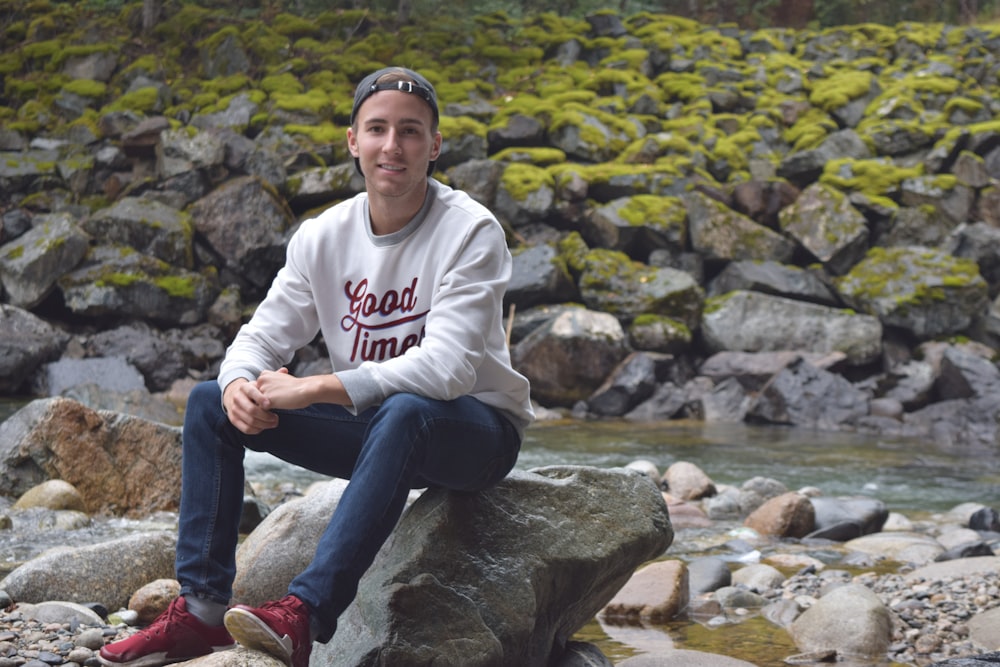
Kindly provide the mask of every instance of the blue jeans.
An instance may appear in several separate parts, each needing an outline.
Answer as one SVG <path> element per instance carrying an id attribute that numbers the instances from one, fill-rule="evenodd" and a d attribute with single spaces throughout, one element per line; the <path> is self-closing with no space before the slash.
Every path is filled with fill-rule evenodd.
<path id="1" fill-rule="evenodd" d="M 317 404 L 303 410 L 279 411 L 279 426 L 252 436 L 238 432 L 221 409 L 221 391 L 215 381 L 198 384 L 189 396 L 183 431 L 182 487 L 175 569 L 184 594 L 193 594 L 228 605 L 236 572 L 235 559 L 244 490 L 244 448 L 270 453 L 288 462 L 322 474 L 350 480 L 322 536 L 310 565 L 290 582 L 289 591 L 308 605 L 320 641 L 330 641 L 339 616 L 355 597 L 359 581 L 394 528 L 404 508 L 410 489 L 434 486 L 467 493 L 482 490 L 503 479 L 516 462 L 521 443 L 517 430 L 500 412 L 468 396 L 445 402 L 411 394 L 393 394 L 382 404 L 354 416 L 339 405 Z"/>

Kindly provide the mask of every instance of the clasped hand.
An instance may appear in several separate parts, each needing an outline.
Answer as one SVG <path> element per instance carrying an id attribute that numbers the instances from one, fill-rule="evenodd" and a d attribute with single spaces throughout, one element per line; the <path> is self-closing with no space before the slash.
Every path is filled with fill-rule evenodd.
<path id="1" fill-rule="evenodd" d="M 279 418 L 272 410 L 279 409 L 296 409 L 306 407 L 313 402 L 307 389 L 307 378 L 299 378 L 290 374 L 286 368 L 282 368 L 277 371 L 263 371 L 254 382 L 239 378 L 226 387 L 223 401 L 231 423 L 242 432 L 251 435 L 259 433 L 264 430 L 277 427 Z"/>

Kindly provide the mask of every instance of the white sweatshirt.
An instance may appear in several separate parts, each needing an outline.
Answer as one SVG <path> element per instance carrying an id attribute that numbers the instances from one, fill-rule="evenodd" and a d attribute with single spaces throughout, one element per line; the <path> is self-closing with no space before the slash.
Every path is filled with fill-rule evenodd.
<path id="1" fill-rule="evenodd" d="M 309 343 L 321 332 L 334 369 L 352 402 L 354 412 L 359 412 L 400 391 L 447 401 L 466 394 L 502 411 L 521 432 L 534 418 L 527 379 L 512 368 L 503 328 L 502 300 L 513 266 L 503 230 L 491 212 L 466 194 L 428 178 L 428 193 L 422 209 L 401 231 L 378 237 L 371 232 L 367 194 L 362 193 L 302 223 L 288 243 L 286 261 L 250 321 L 241 328 L 223 359 L 218 380 L 223 389 L 236 378 L 255 379 L 262 370 L 275 370 L 289 363 L 296 351 Z"/>

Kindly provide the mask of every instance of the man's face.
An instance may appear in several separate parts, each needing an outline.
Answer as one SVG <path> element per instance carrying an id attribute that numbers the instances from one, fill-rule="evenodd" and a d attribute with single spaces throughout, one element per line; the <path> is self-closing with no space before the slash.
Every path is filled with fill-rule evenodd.
<path id="1" fill-rule="evenodd" d="M 362 105 L 357 114 L 355 126 L 348 130 L 348 146 L 352 155 L 358 159 L 370 193 L 391 197 L 404 196 L 419 187 L 421 196 L 426 179 L 429 162 L 438 158 L 442 139 L 439 132 L 432 130 L 433 114 L 427 103 L 415 94 L 394 90 L 384 90 L 372 94 Z"/>

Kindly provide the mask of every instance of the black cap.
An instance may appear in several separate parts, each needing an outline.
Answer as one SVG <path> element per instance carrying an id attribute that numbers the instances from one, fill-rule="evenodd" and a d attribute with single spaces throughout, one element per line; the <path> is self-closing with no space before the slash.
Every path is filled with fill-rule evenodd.
<path id="1" fill-rule="evenodd" d="M 431 108 L 435 123 L 439 121 L 439 113 L 436 92 L 431 83 L 419 74 L 409 69 L 400 67 L 388 67 L 379 70 L 365 77 L 358 85 L 356 89 L 350 120 L 352 126 L 355 121 L 359 110 L 364 101 L 374 93 L 385 90 L 397 90 L 403 92 L 415 94 L 425 101 Z M 380 83 L 379 79 L 389 74 L 399 74 L 393 81 Z"/>

